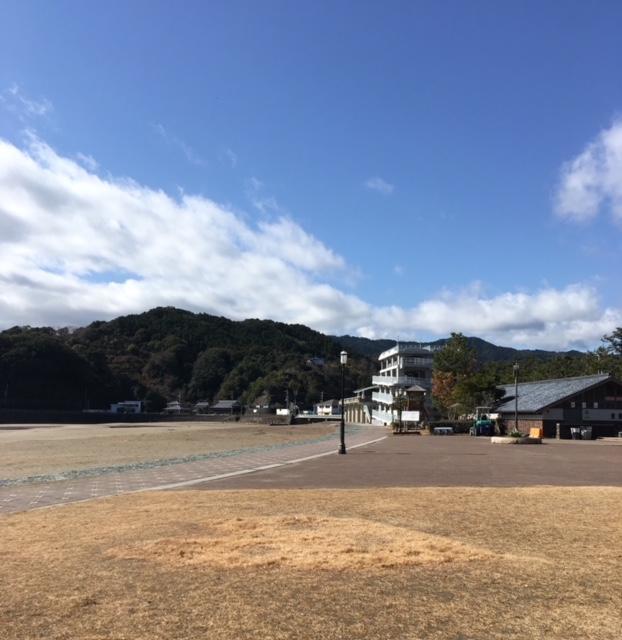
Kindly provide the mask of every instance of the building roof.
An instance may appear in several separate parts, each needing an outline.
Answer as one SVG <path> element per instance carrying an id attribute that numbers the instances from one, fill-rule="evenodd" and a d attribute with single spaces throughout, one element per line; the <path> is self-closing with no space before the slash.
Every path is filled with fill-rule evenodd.
<path id="1" fill-rule="evenodd" d="M 569 397 L 612 379 L 609 374 L 594 375 L 518 383 L 518 413 L 536 413 Z M 495 411 L 502 412 L 513 412 L 515 407 L 514 385 L 510 384 L 497 387 L 504 392 L 505 396 L 499 400 Z"/>
<path id="2" fill-rule="evenodd" d="M 378 361 L 396 355 L 419 355 L 419 356 L 432 358 L 433 352 L 430 346 L 417 343 L 397 343 L 395 346 L 379 354 Z"/>
<path id="3" fill-rule="evenodd" d="M 240 406 L 240 403 L 236 400 L 220 400 L 213 405 L 211 409 L 229 409 L 234 408 Z"/>
<path id="4" fill-rule="evenodd" d="M 330 399 L 326 400 L 322 401 L 324 402 L 315 403 L 314 406 L 320 406 L 329 405 L 333 406 L 336 404 L 340 404 L 341 401 L 338 399 Z"/>
<path id="5" fill-rule="evenodd" d="M 423 387 L 419 385 L 412 385 L 406 389 L 406 391 L 421 392 L 427 392 L 427 390 Z"/>
<path id="6" fill-rule="evenodd" d="M 369 386 L 353 390 L 353 393 L 355 393 L 372 390 L 377 390 L 379 387 L 376 385 L 371 385 L 373 386 Z"/>

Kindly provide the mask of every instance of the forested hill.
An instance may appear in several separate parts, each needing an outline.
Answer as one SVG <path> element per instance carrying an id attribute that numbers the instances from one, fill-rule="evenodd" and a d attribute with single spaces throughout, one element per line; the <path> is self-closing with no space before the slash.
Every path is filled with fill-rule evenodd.
<path id="1" fill-rule="evenodd" d="M 491 362 L 514 362 L 533 358 L 540 359 L 551 359 L 561 357 L 580 357 L 584 355 L 582 352 L 574 350 L 563 352 L 558 352 L 542 350 L 520 349 L 498 346 L 477 337 L 467 337 L 468 346 L 474 349 L 478 360 L 482 365 Z M 342 336 L 334 336 L 335 340 L 348 351 L 374 359 L 382 352 L 396 345 L 396 341 L 387 339 L 371 339 L 346 335 Z M 421 346 L 429 346 L 439 348 L 447 343 L 448 337 L 431 342 L 423 342 Z"/>
<path id="2" fill-rule="evenodd" d="M 339 345 L 331 338 L 301 325 L 291 325 L 265 320 L 234 321 L 205 314 L 198 314 L 173 308 L 157 308 L 141 314 L 124 316 L 108 322 L 96 322 L 78 330 L 19 327 L 0 332 L 0 407 L 23 408 L 106 408 L 110 402 L 133 398 L 146 400 L 152 410 L 159 410 L 167 400 L 181 398 L 188 401 L 238 398 L 250 403 L 258 398 L 273 402 L 284 402 L 286 390 L 304 406 L 340 394 Z M 348 365 L 347 391 L 367 383 L 373 371 L 373 362 L 362 356 L 354 356 Z M 309 361 L 313 357 L 324 359 L 325 364 Z"/>
<path id="3" fill-rule="evenodd" d="M 189 401 L 239 398 L 243 403 L 262 402 L 284 403 L 287 391 L 290 398 L 307 407 L 323 398 L 339 397 L 340 391 L 339 351 L 344 347 L 350 354 L 346 379 L 346 393 L 369 384 L 376 369 L 378 353 L 395 345 L 394 340 L 371 340 L 349 336 L 329 337 L 302 325 L 291 325 L 265 320 L 238 321 L 167 307 L 99 322 L 74 330 L 64 329 L 17 327 L 0 332 L 0 408 L 107 408 L 109 403 L 127 399 L 146 400 L 150 410 L 160 410 L 168 400 L 179 399 Z M 496 346 L 477 338 L 468 338 L 475 351 L 478 371 L 486 376 L 486 385 L 491 386 L 512 379 L 511 362 L 520 359 L 522 380 L 590 373 L 607 364 L 592 354 L 522 351 Z M 446 341 L 440 340 L 430 344 L 441 347 Z"/>

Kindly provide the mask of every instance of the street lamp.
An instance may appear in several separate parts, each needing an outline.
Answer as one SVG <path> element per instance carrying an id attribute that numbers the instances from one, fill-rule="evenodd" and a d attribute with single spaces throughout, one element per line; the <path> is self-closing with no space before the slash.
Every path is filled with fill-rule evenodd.
<path id="1" fill-rule="evenodd" d="M 340 447 L 338 453 L 341 454 L 346 454 L 345 437 L 345 426 L 344 403 L 344 373 L 347 362 L 347 353 L 345 350 L 340 352 L 341 376 L 341 411 L 340 434 Z"/>
<path id="2" fill-rule="evenodd" d="M 519 365 L 516 361 L 513 366 L 514 377 L 515 389 L 515 398 L 514 402 L 515 406 L 514 417 L 514 432 L 518 434 L 518 383 Z"/>

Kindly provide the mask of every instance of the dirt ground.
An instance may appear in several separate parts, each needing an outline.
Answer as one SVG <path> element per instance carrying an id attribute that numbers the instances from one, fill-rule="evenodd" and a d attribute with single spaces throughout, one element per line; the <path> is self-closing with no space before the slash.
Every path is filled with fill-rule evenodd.
<path id="1" fill-rule="evenodd" d="M 328 490 L 191 491 L 138 494 L 0 517 L 0 625 L 3 640 L 31 639 L 234 640 L 257 638 L 285 639 L 478 640 L 500 639 L 619 640 L 622 603 L 622 488 L 601 487 L 534 487 L 526 488 L 407 488 Z"/>
<path id="2" fill-rule="evenodd" d="M 118 465 L 203 454 L 308 440 L 335 432 L 335 424 L 318 424 L 291 426 L 276 426 L 235 423 L 207 423 L 168 422 L 143 425 L 136 424 L 40 426 L 27 429 L 0 430 L 0 479 L 10 479 L 55 473 L 71 470 Z"/>

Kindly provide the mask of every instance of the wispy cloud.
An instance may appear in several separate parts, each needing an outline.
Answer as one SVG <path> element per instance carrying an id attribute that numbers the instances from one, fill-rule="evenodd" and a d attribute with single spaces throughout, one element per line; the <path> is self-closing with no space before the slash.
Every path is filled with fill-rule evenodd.
<path id="1" fill-rule="evenodd" d="M 224 151 L 224 154 L 226 159 L 232 168 L 236 168 L 238 161 L 238 157 L 236 153 L 231 149 L 227 147 Z"/>
<path id="2" fill-rule="evenodd" d="M 37 99 L 32 98 L 26 95 L 18 84 L 14 83 L 0 94 L 0 102 L 6 110 L 11 112 L 18 116 L 20 120 L 25 121 L 31 119 L 47 116 L 53 109 L 51 101 L 44 97 Z"/>
<path id="3" fill-rule="evenodd" d="M 87 169 L 92 172 L 95 172 L 99 167 L 98 162 L 90 155 L 79 152 L 76 155 L 76 159 Z"/>
<path id="4" fill-rule="evenodd" d="M 562 165 L 560 183 L 555 198 L 555 211 L 560 217 L 577 221 L 586 221 L 592 219 L 608 207 L 616 220 L 622 221 L 622 119 L 618 118 L 609 128 L 603 130 L 585 148 L 577 157 Z"/>
<path id="5" fill-rule="evenodd" d="M 395 186 L 381 178 L 376 176 L 368 179 L 364 184 L 366 188 L 380 193 L 384 195 L 390 195 L 394 192 Z"/>
<path id="6" fill-rule="evenodd" d="M 153 130 L 167 143 L 179 149 L 190 163 L 197 166 L 204 166 L 205 162 L 194 150 L 189 144 L 168 130 L 160 123 L 154 123 L 152 126 Z"/>
<path id="7" fill-rule="evenodd" d="M 274 196 L 265 193 L 265 187 L 264 182 L 253 176 L 246 181 L 246 195 L 253 207 L 263 214 L 285 214 L 287 212 L 278 202 Z"/>
<path id="8" fill-rule="evenodd" d="M 601 336 L 622 325 L 622 310 L 602 307 L 596 288 L 579 282 L 562 288 L 545 287 L 533 292 L 504 292 L 488 296 L 481 285 L 440 293 L 409 307 L 375 305 L 327 283 L 331 275 L 349 270 L 344 259 L 286 215 L 251 223 L 245 217 L 205 197 L 182 194 L 175 198 L 126 178 L 107 177 L 105 171 L 95 175 L 88 167 L 60 154 L 33 135 L 22 149 L 0 138 L 0 324 L 5 327 L 17 324 L 75 325 L 158 306 L 172 305 L 237 318 L 258 317 L 305 324 L 328 333 L 347 333 L 369 336 L 414 338 L 421 333 L 443 336 L 454 330 L 477 335 L 507 344 L 562 348 L 597 344 Z M 261 190 L 261 181 L 253 179 L 254 187 Z"/>
<path id="9" fill-rule="evenodd" d="M 393 268 L 393 273 L 394 271 L 395 275 L 401 276 L 404 275 L 404 268 L 402 265 L 396 264 Z"/>

